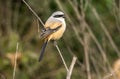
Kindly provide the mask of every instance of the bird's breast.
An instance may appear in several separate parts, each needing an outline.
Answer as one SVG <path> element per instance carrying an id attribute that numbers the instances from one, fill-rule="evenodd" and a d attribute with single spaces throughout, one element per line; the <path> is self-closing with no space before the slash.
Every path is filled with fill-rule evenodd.
<path id="1" fill-rule="evenodd" d="M 51 35 L 51 39 L 53 40 L 57 40 L 61 38 L 66 28 L 65 24 L 64 26 L 63 24 L 62 27 L 57 31 Z"/>

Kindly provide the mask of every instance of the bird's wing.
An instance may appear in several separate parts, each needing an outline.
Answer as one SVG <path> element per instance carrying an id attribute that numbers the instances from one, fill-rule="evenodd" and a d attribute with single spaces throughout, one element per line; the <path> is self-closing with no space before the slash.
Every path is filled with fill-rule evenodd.
<path id="1" fill-rule="evenodd" d="M 41 36 L 40 34 L 40 39 L 43 39 L 47 37 L 58 30 L 62 25 L 62 23 L 58 21 L 59 22 L 46 22 L 45 27 L 46 28 L 42 29 Z"/>

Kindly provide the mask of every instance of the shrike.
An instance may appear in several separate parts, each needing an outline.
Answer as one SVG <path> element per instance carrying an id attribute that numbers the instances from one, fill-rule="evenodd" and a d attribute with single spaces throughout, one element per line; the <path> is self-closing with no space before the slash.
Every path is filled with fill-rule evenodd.
<path id="1" fill-rule="evenodd" d="M 53 41 L 60 39 L 62 36 L 66 28 L 65 18 L 64 20 L 65 16 L 64 13 L 60 11 L 57 11 L 53 13 L 48 19 L 45 24 L 44 28 L 41 33 L 40 38 L 44 40 L 44 42 L 42 46 L 41 53 L 39 59 L 39 61 L 41 61 L 45 50 L 47 43 L 51 40 L 55 40 Z"/>

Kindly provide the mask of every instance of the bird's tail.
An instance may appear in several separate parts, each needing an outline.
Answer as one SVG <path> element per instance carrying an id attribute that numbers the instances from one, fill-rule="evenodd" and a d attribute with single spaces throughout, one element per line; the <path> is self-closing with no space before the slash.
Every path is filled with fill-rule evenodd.
<path id="1" fill-rule="evenodd" d="M 42 46 L 41 52 L 40 53 L 39 62 L 42 60 L 44 52 L 45 52 L 45 49 L 48 42 L 48 40 L 44 42 Z"/>

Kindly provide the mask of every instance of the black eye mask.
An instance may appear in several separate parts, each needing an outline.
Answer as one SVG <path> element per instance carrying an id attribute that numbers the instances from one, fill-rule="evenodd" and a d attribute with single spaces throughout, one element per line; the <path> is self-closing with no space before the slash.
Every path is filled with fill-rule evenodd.
<path id="1" fill-rule="evenodd" d="M 65 16 L 63 15 L 56 15 L 53 17 L 57 18 L 61 17 L 65 18 Z"/>

